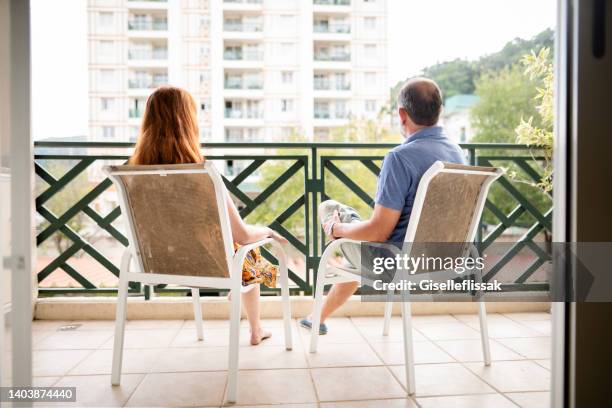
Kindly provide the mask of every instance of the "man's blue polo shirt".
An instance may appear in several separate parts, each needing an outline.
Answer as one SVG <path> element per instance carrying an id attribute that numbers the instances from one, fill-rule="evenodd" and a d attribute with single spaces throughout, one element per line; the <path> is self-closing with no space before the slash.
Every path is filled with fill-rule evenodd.
<path id="1" fill-rule="evenodd" d="M 437 126 L 423 128 L 409 136 L 402 144 L 392 149 L 384 158 L 378 184 L 375 202 L 387 208 L 402 211 L 399 220 L 388 241 L 389 242 L 403 242 L 404 240 L 417 189 L 421 178 L 434 162 L 440 161 L 465 164 L 465 157 L 459 145 L 447 138 L 442 127 Z"/>

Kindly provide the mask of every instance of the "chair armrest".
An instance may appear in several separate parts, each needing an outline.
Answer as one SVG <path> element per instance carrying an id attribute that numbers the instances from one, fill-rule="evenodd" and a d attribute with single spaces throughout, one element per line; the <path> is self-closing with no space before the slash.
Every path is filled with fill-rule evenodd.
<path id="1" fill-rule="evenodd" d="M 337 250 L 343 243 L 348 243 L 360 244 L 365 241 L 360 241 L 347 238 L 340 238 L 332 241 L 325 249 L 321 257 L 320 261 L 320 265 L 327 265 L 328 259 L 333 253 L 333 251 Z"/>
<path id="2" fill-rule="evenodd" d="M 271 238 L 266 238 L 261 240 L 243 245 L 242 245 L 236 253 L 237 254 L 242 251 L 247 252 L 258 247 L 260 247 L 264 245 L 272 243 L 274 240 Z"/>
<path id="3" fill-rule="evenodd" d="M 238 250 L 234 255 L 233 260 L 235 262 L 241 266 L 248 252 L 253 249 L 269 244 L 274 248 L 272 252 L 279 258 L 279 262 L 284 266 L 286 265 L 286 255 L 284 250 L 281 244 L 277 241 L 272 238 L 266 238 L 261 240 L 241 246 Z"/>
<path id="4" fill-rule="evenodd" d="M 345 238 L 340 238 L 331 242 L 326 248 L 321 257 L 320 265 L 327 265 L 328 259 L 330 257 L 334 250 L 338 249 L 342 244 L 348 243 L 361 244 L 369 241 L 362 241 Z M 389 249 L 392 252 L 396 254 L 401 252 L 401 248 L 399 248 L 394 245 L 382 242 L 371 243 L 376 245 L 376 246 Z"/>

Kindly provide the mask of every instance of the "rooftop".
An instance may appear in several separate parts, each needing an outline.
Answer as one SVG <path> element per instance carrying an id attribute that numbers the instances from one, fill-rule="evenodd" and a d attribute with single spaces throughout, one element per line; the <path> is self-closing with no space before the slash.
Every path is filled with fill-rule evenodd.
<path id="1" fill-rule="evenodd" d="M 444 111 L 446 115 L 452 115 L 452 114 L 462 110 L 467 110 L 469 109 L 478 102 L 480 98 L 476 95 L 470 94 L 459 94 L 448 98 L 445 102 L 444 107 Z"/>

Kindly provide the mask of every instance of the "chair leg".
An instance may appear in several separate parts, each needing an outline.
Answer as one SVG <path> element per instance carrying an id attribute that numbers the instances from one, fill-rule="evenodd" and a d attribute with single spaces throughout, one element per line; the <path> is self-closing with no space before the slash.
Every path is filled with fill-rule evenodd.
<path id="1" fill-rule="evenodd" d="M 228 383 L 227 394 L 227 403 L 236 403 L 238 376 L 239 352 L 239 331 L 240 327 L 241 297 L 241 293 L 239 283 L 231 291 L 231 303 L 230 326 L 229 353 Z"/>
<path id="2" fill-rule="evenodd" d="M 415 392 L 415 382 L 414 359 L 412 328 L 411 305 L 406 296 L 403 296 L 401 305 L 402 317 L 405 364 L 405 370 L 407 389 L 407 394 L 412 396 Z"/>
<path id="3" fill-rule="evenodd" d="M 113 385 L 120 385 L 122 366 L 122 360 L 124 344 L 124 337 L 126 314 L 126 307 L 128 291 L 128 280 L 125 272 L 127 268 L 124 269 L 120 275 L 117 301 L 116 318 L 113 351 L 111 383 Z"/>
<path id="4" fill-rule="evenodd" d="M 483 353 L 483 358 L 485 366 L 490 366 L 491 362 L 490 347 L 488 331 L 487 317 L 486 312 L 486 307 L 484 299 L 484 291 L 479 291 L 476 299 L 479 317 L 480 328 L 481 338 Z M 475 274 L 475 279 L 477 283 L 482 283 L 482 269 Z"/>
<path id="5" fill-rule="evenodd" d="M 491 364 L 490 346 L 489 341 L 488 328 L 486 311 L 486 307 L 485 303 L 483 299 L 477 301 L 480 324 L 480 328 L 484 362 L 487 367 Z"/>
<path id="6" fill-rule="evenodd" d="M 383 336 L 388 336 L 389 332 L 391 319 L 392 315 L 393 301 L 394 291 L 390 290 L 388 290 L 387 295 L 387 299 L 385 305 L 384 315 Z"/>
<path id="7" fill-rule="evenodd" d="M 200 296 L 198 288 L 192 288 L 191 291 L 194 310 L 194 316 L 197 338 L 201 342 L 203 339 L 203 330 L 202 313 L 200 301 Z"/>
<path id="8" fill-rule="evenodd" d="M 316 353 L 318 341 L 321 313 L 323 301 L 323 295 L 325 280 L 325 276 L 326 272 L 324 267 L 321 267 L 318 272 L 316 285 L 315 292 L 314 305 L 312 315 L 312 322 L 310 345 L 309 353 Z"/>
<path id="9" fill-rule="evenodd" d="M 284 328 L 285 342 L 286 350 L 292 350 L 291 312 L 290 294 L 289 293 L 288 271 L 285 257 L 284 254 L 279 256 L 279 262 L 281 291 L 283 312 Z"/>

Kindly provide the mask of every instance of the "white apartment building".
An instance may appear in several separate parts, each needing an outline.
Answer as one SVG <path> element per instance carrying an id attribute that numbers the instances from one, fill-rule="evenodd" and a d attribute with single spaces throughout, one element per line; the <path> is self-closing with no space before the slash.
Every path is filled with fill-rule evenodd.
<path id="1" fill-rule="evenodd" d="M 195 96 L 200 108 L 200 124 L 204 141 L 277 141 L 295 135 L 310 140 L 326 140 L 331 129 L 347 124 L 351 117 L 374 118 L 388 99 L 386 0 L 89 0 L 90 134 L 94 140 L 114 139 L 128 140 L 136 136 L 146 98 L 156 86 L 166 83 L 187 88 Z"/>
<path id="2" fill-rule="evenodd" d="M 207 136 L 210 131 L 210 57 L 210 17 L 209 0 L 88 0 L 89 53 L 90 137 L 94 140 L 116 140 L 127 141 L 137 136 L 141 118 L 148 95 L 159 85 L 172 84 L 189 89 L 200 107 L 199 120 L 203 136 Z"/>

